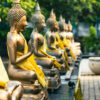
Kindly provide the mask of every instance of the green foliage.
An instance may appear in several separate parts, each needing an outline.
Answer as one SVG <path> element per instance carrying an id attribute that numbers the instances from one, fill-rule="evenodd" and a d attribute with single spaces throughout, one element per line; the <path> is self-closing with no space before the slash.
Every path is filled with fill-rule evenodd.
<path id="1" fill-rule="evenodd" d="M 96 29 L 94 26 L 91 26 L 90 29 L 90 36 L 97 38 L 97 34 Z"/>
<path id="2" fill-rule="evenodd" d="M 97 34 L 96 30 L 94 26 L 92 26 L 91 25 L 90 30 L 89 34 L 90 32 L 89 36 L 86 36 L 84 37 L 82 43 L 83 41 L 84 52 L 87 53 L 92 52 L 97 53 L 98 51 L 99 49 L 100 51 L 100 45 L 98 37 L 97 39 Z"/>
<path id="3" fill-rule="evenodd" d="M 40 4 L 41 10 L 43 14 L 44 14 L 47 19 L 49 15 L 52 8 L 54 8 L 55 11 L 57 16 L 57 19 L 59 19 L 59 17 L 61 14 L 65 17 L 67 21 L 70 20 L 73 22 L 86 21 L 84 22 L 91 23 L 96 23 L 97 17 L 100 17 L 100 12 L 99 14 L 100 8 L 100 1 L 96 0 L 38 0 L 38 1 Z M 3 23 L 5 24 L 9 23 L 7 21 L 7 14 L 12 5 L 14 0 L 2 0 L 0 3 L 0 12 L 1 18 Z M 24 9 L 26 10 L 27 14 L 28 21 L 30 21 L 31 16 L 34 12 L 34 8 L 36 4 L 36 0 L 21 0 L 21 4 Z"/>
<path id="4" fill-rule="evenodd" d="M 100 8 L 100 1 L 94 0 L 38 0 L 42 8 L 43 6 L 46 10 L 47 9 L 48 12 L 46 13 L 48 13 L 46 17 L 47 19 L 49 12 L 50 14 L 50 12 L 53 7 L 55 12 L 56 12 L 57 18 L 57 20 L 62 13 L 63 17 L 65 17 L 67 21 L 70 20 L 73 22 L 78 22 L 82 21 L 81 22 L 85 21 L 87 23 L 96 23 L 97 17 L 100 17 L 100 12 L 99 14 Z"/>
<path id="5" fill-rule="evenodd" d="M 33 29 L 29 29 L 31 28 L 27 29 L 26 30 L 22 32 L 25 37 L 25 39 L 29 40 L 30 39 L 30 35 L 31 35 Z"/>
<path id="6" fill-rule="evenodd" d="M 0 17 L 2 20 L 3 25 L 4 24 L 8 24 L 7 17 L 8 12 L 11 7 L 12 7 L 13 3 L 14 0 L 2 0 L 0 3 Z M 34 12 L 34 8 L 36 4 L 37 3 L 33 0 L 21 0 L 21 4 L 24 10 L 25 9 L 27 13 L 27 17 L 29 21 L 31 17 L 31 16 Z"/>
<path id="7" fill-rule="evenodd" d="M 4 40 L 5 39 L 6 39 L 7 34 L 9 30 L 7 26 L 8 26 L 8 24 L 7 15 L 10 8 L 12 7 L 13 3 L 14 0 L 2 0 L 0 3 L 0 17 L 2 21 L 2 26 L 3 26 L 1 30 L 0 28 L 0 39 Z M 33 0 L 21 0 L 21 4 L 22 8 L 26 10 L 27 14 L 27 20 L 30 21 L 31 17 L 34 12 L 34 8 L 36 4 L 37 3 Z M 23 33 L 25 37 L 25 38 L 29 40 L 31 32 L 32 32 L 32 29 L 26 29 Z M 6 24 L 6 28 L 5 26 Z"/>
<path id="8" fill-rule="evenodd" d="M 5 29 L 0 29 L 0 39 L 2 40 L 6 40 L 7 35 L 9 31 L 9 29 L 3 30 Z M 25 39 L 29 40 L 30 38 L 31 32 L 32 34 L 32 29 L 26 29 L 26 30 L 22 32 L 25 37 Z"/>

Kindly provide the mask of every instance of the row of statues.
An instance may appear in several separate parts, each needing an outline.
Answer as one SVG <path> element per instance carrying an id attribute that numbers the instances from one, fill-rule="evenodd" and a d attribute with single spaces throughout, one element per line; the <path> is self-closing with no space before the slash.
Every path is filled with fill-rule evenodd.
<path id="1" fill-rule="evenodd" d="M 67 25 L 64 18 L 60 15 L 60 21 L 58 22 L 57 23 L 56 16 L 53 10 L 52 10 L 49 18 L 48 18 L 46 24 L 45 22 L 45 18 L 43 14 L 41 13 L 39 4 L 37 3 L 36 7 L 35 12 L 32 16 L 31 20 L 33 28 L 33 30 L 31 34 L 28 44 L 21 32 L 24 31 L 26 26 L 27 26 L 26 15 L 26 11 L 22 8 L 20 4 L 20 0 L 15 0 L 13 5 L 11 9 L 9 10 L 8 15 L 8 19 L 10 26 L 10 30 L 7 35 L 7 49 L 9 58 L 8 69 L 9 78 L 16 81 L 8 81 L 4 84 L 8 83 L 7 84 L 9 83 L 9 88 L 11 89 L 10 85 L 13 84 L 19 84 L 16 86 L 20 89 L 15 88 L 15 92 L 16 90 L 18 92 L 13 95 L 11 93 L 12 98 L 16 98 L 11 100 L 20 100 L 22 96 L 23 100 L 28 100 L 29 98 L 28 92 L 29 93 L 30 91 L 31 97 L 35 100 L 49 100 L 47 89 L 58 89 L 61 85 L 61 81 L 60 74 L 65 74 L 67 70 L 70 70 L 69 61 L 69 57 L 70 55 L 73 59 L 77 59 L 77 57 L 81 52 L 80 47 L 80 43 L 74 42 L 74 37 L 72 32 L 72 26 L 70 22 Z M 6 94 L 1 98 L 7 98 L 4 100 L 10 100 L 7 95 Z M 45 35 L 40 34 L 44 31 L 45 31 Z M 0 95 L 3 94 L 0 90 Z M 24 89 L 24 93 L 23 95 L 23 91 Z M 4 88 L 8 88 L 6 87 L 4 87 Z M 2 87 L 4 86 L 0 86 L 1 87 Z"/>

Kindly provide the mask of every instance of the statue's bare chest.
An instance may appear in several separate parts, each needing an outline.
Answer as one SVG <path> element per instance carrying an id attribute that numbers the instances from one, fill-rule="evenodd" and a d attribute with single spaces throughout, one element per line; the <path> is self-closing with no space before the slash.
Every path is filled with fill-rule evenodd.
<path id="1" fill-rule="evenodd" d="M 24 52 L 25 42 L 24 38 L 22 36 L 18 35 L 17 40 L 17 50 L 21 52 Z"/>

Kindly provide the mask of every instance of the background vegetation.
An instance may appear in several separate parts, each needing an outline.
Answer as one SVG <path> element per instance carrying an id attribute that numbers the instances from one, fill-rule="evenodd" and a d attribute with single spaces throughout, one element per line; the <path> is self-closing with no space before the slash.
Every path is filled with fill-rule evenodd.
<path id="1" fill-rule="evenodd" d="M 31 16 L 34 12 L 34 9 L 37 1 L 39 2 L 41 9 L 42 13 L 45 15 L 46 19 L 49 17 L 51 9 L 53 8 L 56 14 L 57 18 L 58 21 L 59 19 L 59 15 L 60 17 L 61 13 L 66 20 L 67 23 L 70 19 L 73 25 L 78 25 L 79 22 L 84 22 L 88 24 L 93 25 L 90 29 L 90 33 L 92 33 L 92 30 L 95 33 L 96 33 L 96 29 L 93 28 L 97 22 L 97 20 L 100 20 L 100 0 L 21 0 L 21 3 L 22 7 L 26 10 L 27 14 L 27 19 L 29 23 L 30 21 Z M 9 31 L 9 27 L 7 19 L 7 14 L 10 8 L 12 7 L 13 3 L 14 0 L 0 0 L 0 17 L 2 20 L 2 22 L 0 24 L 0 42 L 1 40 L 0 47 L 0 51 L 1 49 L 6 47 L 6 42 L 3 41 L 6 41 L 7 32 Z M 90 35 L 82 39 L 81 40 L 83 48 L 83 52 L 85 49 L 85 52 L 93 51 L 97 51 L 95 50 L 90 48 L 89 50 L 86 49 L 88 43 L 88 46 L 92 46 L 94 38 L 95 40 L 96 40 L 93 46 L 95 49 L 98 42 L 100 44 L 99 38 L 95 37 L 93 37 L 95 35 L 91 34 Z M 23 32 L 23 33 L 27 40 L 30 38 L 30 34 L 32 30 L 33 29 L 27 29 L 27 30 Z M 1 44 L 4 42 L 4 44 L 2 48 Z M 93 39 L 90 39 L 92 36 L 93 38 Z M 99 49 L 100 51 L 100 48 L 96 49 L 98 50 Z M 84 41 L 87 40 L 89 41 Z M 75 38 L 77 38 L 76 36 Z M 5 55 L 5 52 L 4 53 Z"/>

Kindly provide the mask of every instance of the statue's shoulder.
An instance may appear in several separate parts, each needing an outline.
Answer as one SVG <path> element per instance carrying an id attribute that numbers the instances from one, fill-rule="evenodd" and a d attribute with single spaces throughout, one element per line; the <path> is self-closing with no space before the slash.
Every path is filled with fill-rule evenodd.
<path id="1" fill-rule="evenodd" d="M 46 36 L 51 36 L 51 32 L 49 31 L 47 31 L 46 34 Z"/>
<path id="2" fill-rule="evenodd" d="M 7 45 L 11 45 L 9 46 L 13 45 L 12 46 L 17 44 L 18 41 L 21 41 L 22 37 L 18 34 L 17 33 L 13 34 L 10 32 L 9 32 L 7 36 Z"/>
<path id="3" fill-rule="evenodd" d="M 7 36 L 7 40 L 12 41 L 16 41 L 18 38 L 19 37 L 18 34 L 14 33 L 8 32 Z"/>

